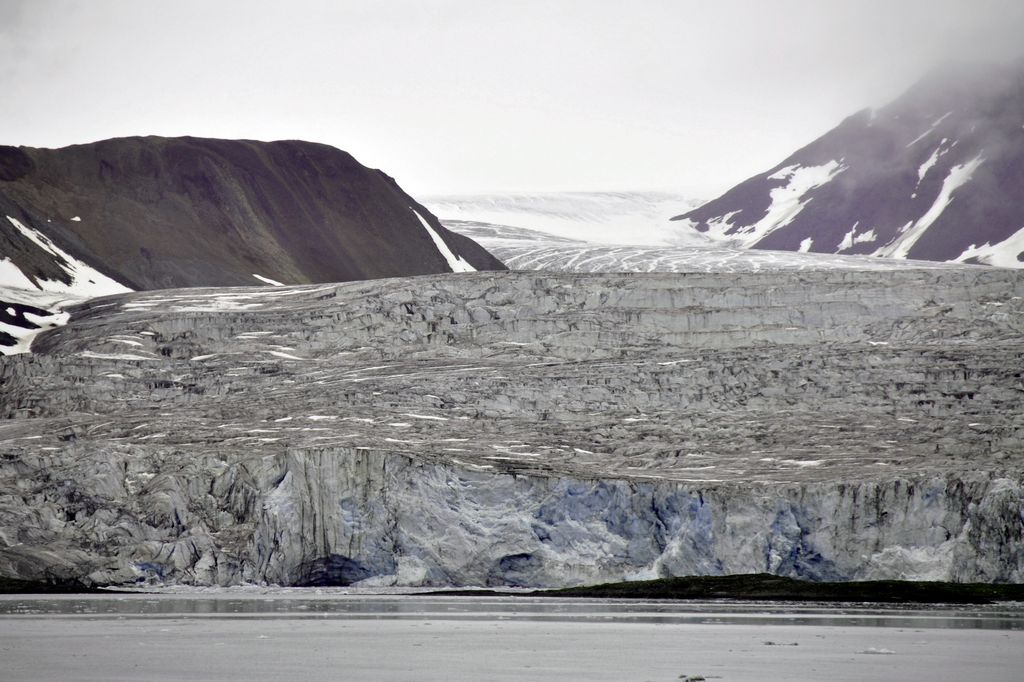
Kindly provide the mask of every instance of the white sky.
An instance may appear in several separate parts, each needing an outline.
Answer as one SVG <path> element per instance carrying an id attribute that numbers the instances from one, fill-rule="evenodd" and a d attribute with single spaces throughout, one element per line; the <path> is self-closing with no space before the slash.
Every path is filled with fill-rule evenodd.
<path id="1" fill-rule="evenodd" d="M 320 141 L 347 150 L 365 164 L 385 170 L 413 195 L 499 191 L 670 189 L 704 198 L 774 164 L 864 106 L 885 104 L 933 66 L 951 59 L 1016 57 L 1024 40 L 1023 0 L 546 0 L 343 0 L 329 1 L 97 0 L 0 0 L 0 144 L 54 147 L 126 135 L 147 134 Z"/>

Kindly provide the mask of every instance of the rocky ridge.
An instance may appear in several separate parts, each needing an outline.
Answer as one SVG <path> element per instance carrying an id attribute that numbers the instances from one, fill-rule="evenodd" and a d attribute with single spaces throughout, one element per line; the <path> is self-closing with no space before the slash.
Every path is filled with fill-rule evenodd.
<path id="1" fill-rule="evenodd" d="M 112 584 L 142 581 L 226 585 L 244 582 L 294 584 L 565 585 L 642 577 L 763 572 L 819 580 L 900 578 L 1024 582 L 1024 350 L 1024 278 L 1016 271 L 963 267 L 895 270 L 660 274 L 480 273 L 298 287 L 172 290 L 94 299 L 73 310 L 68 326 L 39 335 L 32 354 L 3 358 L 0 374 L 0 575 L 8 578 Z"/>

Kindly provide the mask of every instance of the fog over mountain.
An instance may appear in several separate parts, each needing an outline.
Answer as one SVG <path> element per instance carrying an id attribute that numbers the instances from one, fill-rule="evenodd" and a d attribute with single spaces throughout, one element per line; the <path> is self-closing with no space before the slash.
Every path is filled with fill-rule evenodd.
<path id="1" fill-rule="evenodd" d="M 858 254 L 987 264 L 1008 267 L 1024 267 L 1024 80 L 1023 60 L 1006 64 L 957 64 L 935 70 L 894 102 L 878 109 L 865 109 L 844 120 L 839 126 L 763 173 L 746 180 L 717 199 L 673 219 L 712 238 L 745 247 L 824 253 Z"/>
<path id="2" fill-rule="evenodd" d="M 706 199 L 771 166 L 861 107 L 884 105 L 931 68 L 950 60 L 1007 59 L 1021 53 L 1024 5 L 1016 0 L 858 0 L 773 2 L 674 0 L 484 3 L 467 0 L 390 0 L 384 4 L 326 0 L 146 3 L 112 1 L 14 0 L 0 5 L 0 87 L 6 100 L 0 144 L 55 147 L 129 135 L 193 136 L 264 140 L 301 139 L 343 148 L 371 167 L 385 168 L 412 195 L 512 192 L 662 190 Z"/>

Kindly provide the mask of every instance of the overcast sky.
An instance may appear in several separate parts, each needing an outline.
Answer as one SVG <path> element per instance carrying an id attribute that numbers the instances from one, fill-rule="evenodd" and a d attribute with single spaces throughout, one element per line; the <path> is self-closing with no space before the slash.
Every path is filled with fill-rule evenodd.
<path id="1" fill-rule="evenodd" d="M 951 59 L 1006 59 L 1020 54 L 1024 33 L 1024 0 L 591 0 L 384 0 L 288 1 L 0 0 L 0 144 L 54 147 L 126 135 L 153 134 L 265 139 L 297 138 L 327 143 L 351 152 L 365 164 L 386 170 L 414 195 L 503 191 L 672 189 L 704 198 L 772 165 L 862 107 L 884 104 L 935 65 Z"/>

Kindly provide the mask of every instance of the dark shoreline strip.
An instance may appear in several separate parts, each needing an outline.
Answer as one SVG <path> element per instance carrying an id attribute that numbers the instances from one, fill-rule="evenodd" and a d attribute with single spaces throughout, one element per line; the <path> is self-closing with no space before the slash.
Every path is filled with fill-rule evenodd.
<path id="1" fill-rule="evenodd" d="M 531 596 L 687 600 L 726 599 L 743 600 L 849 602 L 982 604 L 1000 601 L 1024 601 L 1024 584 L 1006 584 L 908 581 L 812 582 L 765 574 L 679 577 L 645 581 L 614 583 L 534 592 Z"/>
<path id="2" fill-rule="evenodd" d="M 812 582 L 765 574 L 743 574 L 745 575 L 680 577 L 643 581 L 612 583 L 568 588 L 510 592 L 486 589 L 441 589 L 417 594 L 418 596 L 533 597 L 679 600 L 711 600 L 720 599 L 758 601 L 911 603 L 934 604 L 985 604 L 1003 601 L 1024 601 L 1024 584 L 908 581 Z M 0 594 L 56 594 L 117 593 L 116 585 L 110 588 L 88 587 L 76 581 L 53 583 L 36 582 L 0 578 Z"/>

